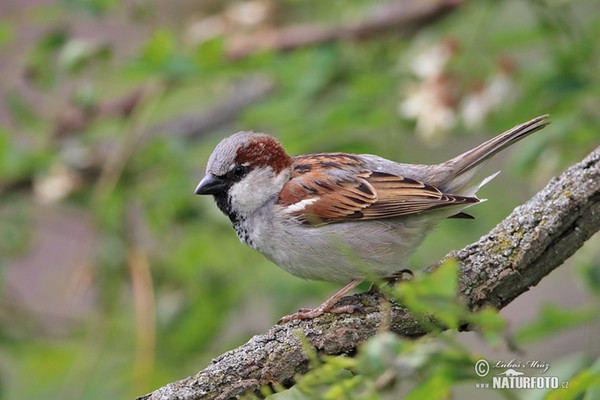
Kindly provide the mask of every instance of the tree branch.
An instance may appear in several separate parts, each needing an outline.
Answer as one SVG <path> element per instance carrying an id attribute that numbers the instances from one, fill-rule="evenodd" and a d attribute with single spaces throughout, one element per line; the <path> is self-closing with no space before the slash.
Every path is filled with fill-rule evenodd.
<path id="1" fill-rule="evenodd" d="M 477 242 L 449 254 L 439 263 L 429 268 L 434 268 L 446 259 L 455 258 L 460 266 L 460 291 L 473 311 L 485 305 L 502 308 L 539 281 L 562 263 L 600 228 L 600 146 L 581 162 L 571 167 L 558 178 L 552 179 L 547 186 L 526 203 L 516 209 L 502 222 Z M 214 359 L 209 366 L 194 376 L 169 384 L 137 400 L 155 400 L 230 399 L 249 391 L 258 390 L 261 385 L 272 383 L 293 384 L 294 375 L 307 373 L 309 362 L 299 336 L 307 337 L 308 343 L 320 354 L 335 355 L 353 352 L 359 344 L 377 333 L 383 321 L 389 321 L 390 330 L 402 336 L 418 336 L 427 333 L 401 306 L 380 307 L 381 295 L 374 293 L 362 293 L 342 298 L 339 303 L 360 305 L 362 311 L 351 314 L 326 314 L 313 320 L 296 321 L 281 326 L 275 325 L 267 333 L 253 337 L 249 342 Z"/>
<path id="2" fill-rule="evenodd" d="M 195 110 L 175 116 L 146 130 L 143 136 L 147 138 L 166 132 L 170 137 L 180 137 L 187 140 L 195 140 L 233 121 L 240 112 L 269 95 L 275 88 L 275 83 L 272 79 L 262 76 L 255 76 L 246 79 L 232 86 L 222 100 L 206 110 Z"/>
<path id="3" fill-rule="evenodd" d="M 410 33 L 431 23 L 445 16 L 462 5 L 462 0 L 448 0 L 426 1 L 407 1 L 381 2 L 362 22 L 343 26 L 325 26 L 312 24 L 300 26 L 289 26 L 278 29 L 262 30 L 254 34 L 230 41 L 226 54 L 229 59 L 235 60 L 247 57 L 259 51 L 288 51 L 302 47 L 341 40 L 351 40 L 355 41 L 364 40 L 383 33 L 393 31 L 399 31 Z"/>

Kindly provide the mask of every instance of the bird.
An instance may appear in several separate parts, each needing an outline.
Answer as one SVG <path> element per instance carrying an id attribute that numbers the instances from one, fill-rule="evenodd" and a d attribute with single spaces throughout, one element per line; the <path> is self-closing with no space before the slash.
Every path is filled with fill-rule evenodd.
<path id="1" fill-rule="evenodd" d="M 353 312 L 352 306 L 334 306 L 338 300 L 365 280 L 392 279 L 404 270 L 410 256 L 442 220 L 452 217 L 473 218 L 463 209 L 484 201 L 475 195 L 494 175 L 473 186 L 474 175 L 483 163 L 499 152 L 548 125 L 548 115 L 543 115 L 516 126 L 445 162 L 430 165 L 398 163 L 376 155 L 336 152 L 289 156 L 279 142 L 269 134 L 242 131 L 225 138 L 217 145 L 207 161 L 206 173 L 195 189 L 195 195 L 212 195 L 218 208 L 229 218 L 240 241 L 255 250 L 286 271 L 301 278 L 347 284 L 315 309 L 301 309 L 296 313 L 280 318 L 279 323 L 315 318 L 327 312 L 336 313 Z"/>

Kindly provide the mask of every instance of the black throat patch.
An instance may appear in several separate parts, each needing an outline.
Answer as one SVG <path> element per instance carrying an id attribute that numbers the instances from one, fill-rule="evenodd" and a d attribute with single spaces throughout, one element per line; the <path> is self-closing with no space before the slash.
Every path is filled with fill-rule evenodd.
<path id="1" fill-rule="evenodd" d="M 254 248 L 252 240 L 250 238 L 249 233 L 245 225 L 245 218 L 236 213 L 232 209 L 231 202 L 230 198 L 226 192 L 222 192 L 214 195 L 215 201 L 218 207 L 224 214 L 228 216 L 234 228 L 239 239 L 250 247 Z"/>

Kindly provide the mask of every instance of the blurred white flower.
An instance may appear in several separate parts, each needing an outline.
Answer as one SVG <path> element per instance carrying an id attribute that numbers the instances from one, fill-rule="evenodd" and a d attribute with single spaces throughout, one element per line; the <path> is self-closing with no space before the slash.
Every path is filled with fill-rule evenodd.
<path id="1" fill-rule="evenodd" d="M 399 104 L 398 112 L 406 118 L 416 120 L 416 132 L 426 140 L 433 143 L 442 134 L 455 126 L 456 120 L 456 114 L 453 106 L 455 95 L 452 88 L 452 78 L 445 73 L 446 65 L 458 48 L 457 42 L 450 38 L 418 52 L 413 58 L 410 68 L 419 81 L 405 90 L 405 99 Z"/>
<path id="2" fill-rule="evenodd" d="M 271 2 L 267 1 L 256 0 L 254 1 L 243 1 L 235 3 L 227 9 L 225 14 L 232 22 L 247 26 L 254 26 L 263 23 L 269 16 L 272 6 Z"/>
<path id="3" fill-rule="evenodd" d="M 498 61 L 498 71 L 485 83 L 478 84 L 476 88 L 465 94 L 457 90 L 462 86 L 459 77 L 448 72 L 447 65 L 457 51 L 459 46 L 455 39 L 449 38 L 437 44 L 420 49 L 412 58 L 409 68 L 417 79 L 416 83 L 402 90 L 404 98 L 400 103 L 398 109 L 399 114 L 408 119 L 416 120 L 416 133 L 429 142 L 436 143 L 439 137 L 462 121 L 466 127 L 473 128 L 478 127 L 490 113 L 512 98 L 516 92 L 512 78 L 515 67 L 514 62 L 507 57 Z"/>
<path id="4" fill-rule="evenodd" d="M 229 6 L 222 12 L 218 14 L 207 16 L 202 16 L 188 25 L 186 36 L 186 41 L 193 45 L 197 45 L 209 40 L 220 36 L 245 34 L 249 30 L 255 29 L 268 21 L 272 13 L 274 7 L 272 1 L 262 0 L 256 0 L 252 1 L 241 1 L 234 3 Z"/>
<path id="5" fill-rule="evenodd" d="M 499 73 L 493 77 L 487 85 L 470 93 L 462 99 L 460 106 L 460 115 L 466 126 L 470 128 L 475 128 L 480 126 L 490 112 L 496 109 L 508 100 L 514 97 L 515 89 L 512 81 L 508 75 L 503 73 Z"/>
<path id="6" fill-rule="evenodd" d="M 227 24 L 222 15 L 217 15 L 206 17 L 191 23 L 187 28 L 186 37 L 187 42 L 193 45 L 197 45 L 226 33 L 227 29 Z"/>
<path id="7" fill-rule="evenodd" d="M 457 49 L 456 42 L 453 40 L 447 40 L 416 54 L 412 63 L 411 64 L 411 69 L 415 76 L 423 79 L 434 78 L 444 73 L 445 66 Z"/>
<path id="8" fill-rule="evenodd" d="M 57 203 L 71 193 L 78 186 L 78 177 L 68 168 L 62 164 L 55 164 L 48 172 L 48 174 L 41 177 L 36 177 L 33 184 L 33 194 L 35 199 L 41 204 L 50 204 Z"/>
<path id="9" fill-rule="evenodd" d="M 451 95 L 448 80 L 441 76 L 434 79 L 427 79 L 409 89 L 407 94 L 405 100 L 400 103 L 399 108 L 400 114 L 407 118 L 416 120 L 416 131 L 420 135 L 427 141 L 432 142 L 444 132 L 454 127 L 456 120 L 454 111 L 452 107 Z"/>

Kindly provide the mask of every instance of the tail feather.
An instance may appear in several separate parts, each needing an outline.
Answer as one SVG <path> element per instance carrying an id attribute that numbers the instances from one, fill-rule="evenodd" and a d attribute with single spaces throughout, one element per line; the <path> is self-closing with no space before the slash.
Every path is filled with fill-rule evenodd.
<path id="1" fill-rule="evenodd" d="M 515 127 L 493 138 L 470 150 L 446 162 L 446 164 L 451 165 L 454 177 L 457 177 L 467 172 L 504 149 L 531 134 L 545 127 L 551 123 L 545 121 L 549 115 L 545 114 Z"/>

